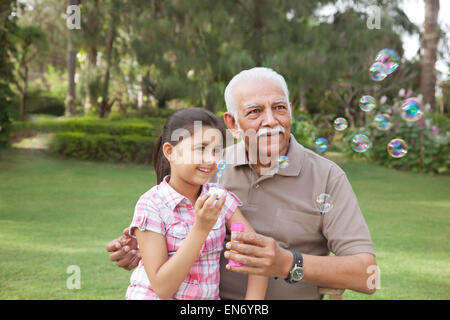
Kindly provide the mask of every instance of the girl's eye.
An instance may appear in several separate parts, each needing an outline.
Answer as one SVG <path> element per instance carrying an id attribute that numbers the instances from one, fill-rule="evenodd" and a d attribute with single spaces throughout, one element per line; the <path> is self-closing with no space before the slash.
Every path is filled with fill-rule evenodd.
<path id="1" fill-rule="evenodd" d="M 204 146 L 200 146 L 200 147 L 195 148 L 195 150 L 200 151 L 204 151 L 205 149 L 205 147 Z"/>
<path id="2" fill-rule="evenodd" d="M 214 151 L 215 154 L 221 154 L 222 152 L 222 148 L 215 148 Z"/>

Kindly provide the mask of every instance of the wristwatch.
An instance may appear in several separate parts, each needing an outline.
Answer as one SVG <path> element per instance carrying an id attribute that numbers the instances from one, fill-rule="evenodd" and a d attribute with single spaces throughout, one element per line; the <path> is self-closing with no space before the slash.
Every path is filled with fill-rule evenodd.
<path id="1" fill-rule="evenodd" d="M 291 284 L 299 282 L 303 278 L 304 274 L 303 265 L 303 258 L 301 253 L 297 253 L 293 250 L 291 250 L 292 253 L 294 257 L 293 264 L 293 265 L 289 273 L 289 276 L 285 279 L 284 279 L 286 282 Z"/>

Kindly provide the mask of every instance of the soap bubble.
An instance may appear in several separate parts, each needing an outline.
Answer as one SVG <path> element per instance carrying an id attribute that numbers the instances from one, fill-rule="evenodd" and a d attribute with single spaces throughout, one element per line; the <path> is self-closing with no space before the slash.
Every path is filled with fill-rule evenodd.
<path id="1" fill-rule="evenodd" d="M 348 123 L 346 119 L 341 117 L 337 118 L 336 118 L 334 122 L 334 127 L 337 131 L 341 131 L 345 130 L 348 126 Z"/>
<path id="2" fill-rule="evenodd" d="M 383 80 L 387 77 L 388 73 L 388 72 L 384 63 L 379 62 L 374 62 L 369 69 L 369 75 L 372 80 L 378 82 Z"/>
<path id="3" fill-rule="evenodd" d="M 321 194 L 317 197 L 316 202 L 319 203 L 323 203 L 327 202 L 330 198 L 330 195 L 326 194 Z"/>
<path id="4" fill-rule="evenodd" d="M 375 108 L 376 106 L 376 102 L 375 98 L 369 95 L 365 95 L 361 97 L 359 101 L 359 107 L 365 112 L 369 112 Z"/>
<path id="5" fill-rule="evenodd" d="M 375 118 L 376 127 L 381 130 L 388 130 L 391 126 L 392 124 L 390 120 L 390 116 L 387 114 L 378 114 Z"/>
<path id="6" fill-rule="evenodd" d="M 323 152 L 327 150 L 328 148 L 328 143 L 326 139 L 324 138 L 319 138 L 315 140 L 315 147 L 316 151 L 321 152 Z"/>
<path id="7" fill-rule="evenodd" d="M 286 156 L 280 156 L 278 160 L 278 167 L 280 168 L 284 168 L 288 167 L 289 163 L 288 161 L 288 157 Z"/>
<path id="8" fill-rule="evenodd" d="M 316 200 L 316 206 L 318 210 L 321 214 L 323 214 L 330 211 L 333 207 L 333 205 L 329 202 L 330 198 L 330 195 L 325 193 L 319 195 Z"/>
<path id="9" fill-rule="evenodd" d="M 360 153 L 366 152 L 370 147 L 371 145 L 371 143 L 369 139 L 366 135 L 362 134 L 357 134 L 352 138 L 351 142 L 351 146 L 354 151 Z"/>
<path id="10" fill-rule="evenodd" d="M 400 158 L 407 154 L 407 145 L 405 141 L 401 139 L 397 138 L 390 141 L 387 146 L 387 150 L 390 155 L 395 158 Z"/>
<path id="11" fill-rule="evenodd" d="M 399 62 L 398 56 L 395 50 L 387 48 L 379 51 L 376 56 L 375 61 L 384 63 L 389 62 Z"/>
<path id="12" fill-rule="evenodd" d="M 386 75 L 390 75 L 391 74 L 397 69 L 399 65 L 399 61 L 397 53 L 392 49 L 381 49 L 383 50 L 379 51 L 374 61 L 384 64 Z"/>
<path id="13" fill-rule="evenodd" d="M 423 115 L 422 106 L 418 99 L 412 98 L 408 98 L 410 99 L 405 100 L 401 106 L 401 114 L 402 118 L 408 121 L 415 121 L 419 120 L 422 116 Z"/>

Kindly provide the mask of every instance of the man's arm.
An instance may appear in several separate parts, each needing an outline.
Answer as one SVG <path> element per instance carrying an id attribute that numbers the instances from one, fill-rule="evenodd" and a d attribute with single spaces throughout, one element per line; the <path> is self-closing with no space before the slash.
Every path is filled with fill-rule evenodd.
<path id="1" fill-rule="evenodd" d="M 367 273 L 369 266 L 376 266 L 375 258 L 372 254 L 366 253 L 362 253 L 346 256 L 316 256 L 303 254 L 303 262 L 304 276 L 301 282 L 312 284 L 322 287 L 339 288 L 343 288 L 369 294 L 373 294 L 375 290 L 374 286 L 368 286 L 367 283 L 370 274 Z M 237 267 L 226 266 L 229 270 L 246 274 L 255 274 L 283 278 L 287 278 L 292 267 L 293 259 L 292 253 L 288 250 L 279 247 L 274 239 L 259 234 L 251 233 L 236 234 L 236 240 L 244 241 L 246 243 L 228 242 L 226 245 L 227 251 L 231 249 L 240 252 L 239 254 L 228 251 L 224 253 L 225 258 L 241 262 L 245 266 Z"/>
<path id="2" fill-rule="evenodd" d="M 141 256 L 138 248 L 136 239 L 131 237 L 128 232 L 128 228 L 124 228 L 122 236 L 109 242 L 106 247 L 106 251 L 111 252 L 110 257 L 110 261 L 116 262 L 117 266 L 123 268 L 127 270 L 131 270 L 135 268 L 138 264 L 141 259 Z"/>

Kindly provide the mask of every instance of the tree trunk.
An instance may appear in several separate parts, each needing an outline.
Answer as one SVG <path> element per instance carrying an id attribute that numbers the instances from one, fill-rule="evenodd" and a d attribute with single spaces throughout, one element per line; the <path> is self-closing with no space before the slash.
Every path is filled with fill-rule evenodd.
<path id="1" fill-rule="evenodd" d="M 84 113 L 87 114 L 97 105 L 96 99 L 92 95 L 92 93 L 90 89 L 90 85 L 92 81 L 93 73 L 94 68 L 97 66 L 97 41 L 93 41 L 90 38 L 87 51 L 86 72 L 86 85 L 84 107 Z M 89 31 L 89 34 L 97 35 L 100 31 L 99 6 L 99 0 L 94 0 L 94 5 L 88 13 L 86 19 L 86 27 Z"/>
<path id="2" fill-rule="evenodd" d="M 76 56 L 77 52 L 71 48 L 72 46 L 70 43 L 69 46 L 67 53 L 67 57 L 68 79 L 68 89 L 66 97 L 66 109 L 65 116 L 68 117 L 72 116 L 74 108 L 75 96 L 75 72 Z"/>
<path id="3" fill-rule="evenodd" d="M 435 67 L 437 55 L 437 46 L 439 39 L 439 27 L 438 22 L 439 0 L 425 0 L 425 14 L 424 31 L 422 43 L 423 53 L 421 65 L 422 70 L 421 75 L 421 92 L 423 96 L 423 103 L 425 104 L 430 103 L 432 113 L 436 110 L 435 92 L 436 78 L 436 72 Z"/>
<path id="4" fill-rule="evenodd" d="M 26 107 L 26 91 L 20 94 L 21 98 L 20 116 L 20 120 L 23 121 L 25 121 Z"/>
<path id="5" fill-rule="evenodd" d="M 93 69 L 96 67 L 97 63 L 97 51 L 96 47 L 91 47 L 89 51 L 88 52 L 86 64 L 86 72 L 87 76 L 86 79 L 87 83 L 86 84 L 86 93 L 84 105 L 84 113 L 87 115 L 95 104 L 95 102 L 93 99 L 90 89 L 90 84 L 92 80 L 93 73 Z"/>
<path id="6" fill-rule="evenodd" d="M 256 64 L 256 66 L 262 66 L 264 53 L 263 46 L 263 33 L 264 23 L 262 15 L 263 15 L 263 0 L 254 0 L 254 15 L 255 17 L 253 27 L 254 27 L 255 37 L 253 40 L 254 46 L 255 44 L 253 57 Z"/>
<path id="7" fill-rule="evenodd" d="M 100 111 L 99 114 L 100 118 L 103 118 L 108 110 L 109 90 L 110 71 L 111 67 L 111 61 L 114 42 L 116 33 L 115 31 L 115 27 L 116 26 L 112 25 L 108 39 L 108 42 L 106 56 L 106 63 L 107 63 L 105 75 L 104 77 L 102 99 L 100 107 Z"/>
<path id="8" fill-rule="evenodd" d="M 68 29 L 68 36 L 67 59 L 68 81 L 68 88 L 66 98 L 66 106 L 65 117 L 69 117 L 73 115 L 75 100 L 75 78 L 76 58 L 77 52 L 73 46 L 73 42 L 72 35 L 73 30 Z M 78 5 L 78 0 L 68 0 L 68 6 L 73 5 Z"/>
<path id="9" fill-rule="evenodd" d="M 25 121 L 26 111 L 27 94 L 28 86 L 28 72 L 29 74 L 28 68 L 25 64 L 24 66 L 24 73 L 22 74 L 23 88 L 21 91 L 19 88 L 21 99 L 20 116 L 20 120 L 22 121 Z"/>
<path id="10" fill-rule="evenodd" d="M 215 113 L 215 107 L 214 90 L 210 85 L 207 87 L 207 90 L 205 98 L 205 109 L 206 109 L 214 113 Z"/>

